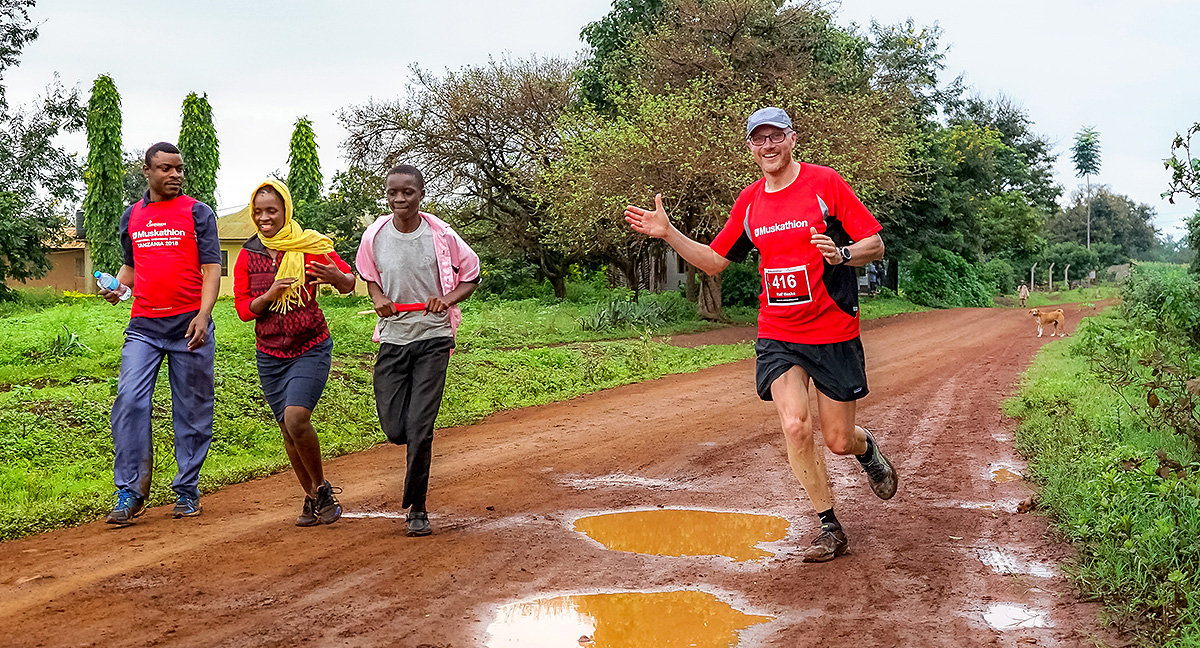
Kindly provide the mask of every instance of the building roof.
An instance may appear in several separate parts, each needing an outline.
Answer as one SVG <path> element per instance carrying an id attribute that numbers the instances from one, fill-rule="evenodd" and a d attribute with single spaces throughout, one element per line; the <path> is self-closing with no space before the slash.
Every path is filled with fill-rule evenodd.
<path id="1" fill-rule="evenodd" d="M 257 229 L 251 218 L 250 205 L 236 212 L 217 218 L 217 227 L 219 239 L 223 241 L 246 241 L 257 234 Z"/>
<path id="2" fill-rule="evenodd" d="M 63 234 L 62 239 L 51 246 L 51 249 L 58 250 L 81 249 L 86 249 L 87 240 L 76 237 L 76 227 L 67 227 L 62 230 Z"/>

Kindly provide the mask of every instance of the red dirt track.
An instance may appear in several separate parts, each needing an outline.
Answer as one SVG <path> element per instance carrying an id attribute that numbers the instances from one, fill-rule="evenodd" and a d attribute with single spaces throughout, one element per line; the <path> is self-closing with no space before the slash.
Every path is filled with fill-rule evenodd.
<path id="1" fill-rule="evenodd" d="M 151 509 L 130 528 L 115 528 L 99 522 L 3 544 L 0 554 L 0 646 L 350 646 L 483 647 L 494 606 L 544 595 L 651 589 L 700 589 L 727 596 L 744 611 L 776 617 L 743 633 L 741 646 L 1093 646 L 1113 638 L 1098 625 L 1096 605 L 1080 603 L 1057 567 L 1052 576 L 1019 573 L 1027 560 L 1054 566 L 1069 558 L 1069 548 L 1048 539 L 1046 519 L 1014 510 L 1030 491 L 1022 481 L 995 483 L 992 469 L 1025 467 L 1012 450 L 1013 424 L 998 409 L 1041 344 L 1032 318 L 1020 309 L 963 309 L 902 315 L 863 324 L 871 394 L 860 403 L 859 422 L 873 429 L 901 474 L 900 491 L 890 502 L 875 499 L 853 457 L 828 459 L 839 515 L 851 538 L 850 554 L 823 565 L 802 564 L 799 553 L 817 529 L 807 498 L 789 471 L 773 406 L 753 394 L 753 360 L 610 390 L 564 402 L 494 415 L 479 425 L 438 431 L 431 484 L 433 537 L 407 538 L 400 519 L 355 518 L 312 530 L 292 526 L 301 500 L 289 473 L 224 489 L 203 499 L 204 515 L 190 520 L 169 520 L 169 507 Z M 678 558 L 607 551 L 571 530 L 578 514 L 658 505 L 767 513 L 784 516 L 793 523 L 786 540 L 769 546 L 776 557 L 738 564 L 719 557 Z M 326 469 L 349 513 L 398 511 L 405 449 L 380 446 L 329 462 Z M 1009 603 L 1043 613 L 1049 625 L 1000 631 L 988 626 L 982 615 L 993 605 Z M 733 341 L 753 331 L 731 329 L 675 339 L 676 344 Z M 650 486 L 588 479 L 613 475 L 654 479 Z M 1070 332 L 1093 308 L 1066 307 Z M 984 563 L 993 549 L 1008 552 L 999 569 Z"/>

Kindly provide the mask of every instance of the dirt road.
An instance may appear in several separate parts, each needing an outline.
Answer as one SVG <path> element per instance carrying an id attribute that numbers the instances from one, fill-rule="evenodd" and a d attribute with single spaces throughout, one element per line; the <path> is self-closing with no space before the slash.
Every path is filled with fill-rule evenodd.
<path id="1" fill-rule="evenodd" d="M 496 606 L 549 593 L 681 589 L 721 593 L 749 611 L 775 618 L 742 633 L 742 646 L 1093 646 L 1092 637 L 1112 639 L 1098 626 L 1096 606 L 1079 603 L 1057 567 L 1070 550 L 1048 539 L 1045 519 L 1014 511 L 1029 489 L 1022 481 L 996 481 L 994 476 L 1024 470 L 1012 449 L 1012 425 L 998 408 L 1042 343 L 1029 316 L 1017 309 L 965 309 L 904 315 L 863 325 L 871 393 L 861 404 L 860 421 L 875 430 L 901 473 L 901 492 L 886 504 L 874 498 L 853 458 L 830 458 L 839 514 L 851 537 L 851 553 L 827 564 L 803 564 L 798 553 L 815 532 L 815 517 L 788 468 L 774 408 L 753 395 L 753 360 L 592 394 L 575 400 L 495 415 L 478 425 L 438 431 L 430 497 L 434 536 L 407 539 L 402 521 L 382 516 L 399 508 L 404 449 L 384 446 L 330 462 L 326 474 L 344 489 L 342 501 L 357 517 L 315 529 L 296 528 L 297 490 L 290 473 L 231 487 L 204 498 L 201 518 L 171 521 L 168 508 L 152 509 L 128 529 L 96 523 L 0 545 L 0 646 L 483 646 Z M 571 523 L 579 514 L 658 505 L 768 513 L 792 522 L 786 540 L 770 545 L 775 557 L 740 564 L 721 557 L 680 558 L 608 551 L 573 531 Z M 741 336 L 746 332 L 727 329 L 679 344 Z M 1068 308 L 1069 331 L 1075 329 L 1081 310 Z"/>

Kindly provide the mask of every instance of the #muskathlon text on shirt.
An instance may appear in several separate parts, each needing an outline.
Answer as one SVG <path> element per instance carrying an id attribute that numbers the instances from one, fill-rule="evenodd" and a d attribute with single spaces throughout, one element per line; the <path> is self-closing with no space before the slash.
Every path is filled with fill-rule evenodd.
<path id="1" fill-rule="evenodd" d="M 809 221 L 805 220 L 793 220 L 767 226 L 758 227 L 754 229 L 754 237 L 760 237 L 767 234 L 771 234 L 792 229 L 805 228 L 809 228 Z"/>
<path id="2" fill-rule="evenodd" d="M 182 229 L 157 229 L 155 230 L 143 230 L 130 233 L 131 240 L 138 242 L 139 247 L 152 247 L 175 246 L 179 245 L 179 240 L 187 236 L 187 232 Z"/>

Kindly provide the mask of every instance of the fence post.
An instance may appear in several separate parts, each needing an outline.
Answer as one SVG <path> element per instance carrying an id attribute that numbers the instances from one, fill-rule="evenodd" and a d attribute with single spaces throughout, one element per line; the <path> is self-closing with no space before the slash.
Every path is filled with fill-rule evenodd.
<path id="1" fill-rule="evenodd" d="M 1048 292 L 1053 292 L 1053 271 L 1055 263 L 1051 263 L 1048 272 Z"/>

